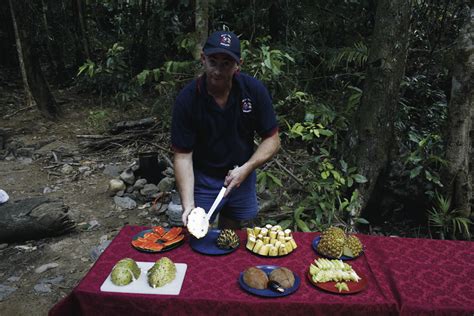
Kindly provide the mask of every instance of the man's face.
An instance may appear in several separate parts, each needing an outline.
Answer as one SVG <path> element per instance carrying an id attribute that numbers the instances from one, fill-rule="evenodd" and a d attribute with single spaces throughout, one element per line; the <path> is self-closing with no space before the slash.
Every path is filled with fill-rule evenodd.
<path id="1" fill-rule="evenodd" d="M 202 55 L 202 60 L 205 70 L 207 76 L 208 84 L 212 85 L 215 87 L 226 87 L 232 80 L 234 73 L 238 70 L 238 66 L 236 62 L 233 58 L 226 54 L 222 53 L 218 53 L 207 56 Z"/>

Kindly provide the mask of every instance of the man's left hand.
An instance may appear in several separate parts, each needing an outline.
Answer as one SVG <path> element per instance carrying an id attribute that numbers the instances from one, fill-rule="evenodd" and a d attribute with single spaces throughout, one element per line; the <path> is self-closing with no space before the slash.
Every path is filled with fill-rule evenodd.
<path id="1" fill-rule="evenodd" d="M 249 172 L 248 168 L 245 165 L 241 166 L 237 166 L 233 169 L 229 171 L 225 179 L 224 184 L 227 188 L 226 193 L 225 191 L 224 197 L 228 195 L 234 187 L 238 188 L 241 184 L 247 177 L 251 170 Z"/>

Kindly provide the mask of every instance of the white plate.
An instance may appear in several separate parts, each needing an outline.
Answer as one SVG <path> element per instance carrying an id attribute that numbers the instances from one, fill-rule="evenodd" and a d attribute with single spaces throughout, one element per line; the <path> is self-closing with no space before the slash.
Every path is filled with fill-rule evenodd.
<path id="1" fill-rule="evenodd" d="M 148 284 L 147 275 L 147 271 L 153 266 L 155 262 L 137 262 L 137 264 L 141 270 L 140 277 L 136 280 L 129 284 L 124 286 L 118 286 L 112 283 L 111 278 L 111 272 L 102 285 L 100 290 L 104 292 L 130 293 L 147 294 L 170 295 L 179 295 L 185 275 L 187 267 L 187 264 L 181 263 L 175 263 L 177 271 L 176 274 L 176 278 L 171 282 L 162 287 L 153 288 Z"/>

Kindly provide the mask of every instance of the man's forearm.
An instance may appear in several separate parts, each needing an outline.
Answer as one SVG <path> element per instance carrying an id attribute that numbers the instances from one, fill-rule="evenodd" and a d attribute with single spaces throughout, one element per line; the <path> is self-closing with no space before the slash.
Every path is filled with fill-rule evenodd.
<path id="1" fill-rule="evenodd" d="M 251 157 L 245 164 L 248 167 L 252 170 L 254 170 L 262 165 L 273 157 L 278 151 L 280 147 L 280 138 L 278 133 L 277 133 L 269 137 L 264 139 L 260 144 L 257 149 Z"/>
<path id="2" fill-rule="evenodd" d="M 195 208 L 194 195 L 194 175 L 192 159 L 192 153 L 174 153 L 174 168 L 177 187 L 180 194 L 181 200 L 182 205 L 184 210 L 191 209 Z"/>

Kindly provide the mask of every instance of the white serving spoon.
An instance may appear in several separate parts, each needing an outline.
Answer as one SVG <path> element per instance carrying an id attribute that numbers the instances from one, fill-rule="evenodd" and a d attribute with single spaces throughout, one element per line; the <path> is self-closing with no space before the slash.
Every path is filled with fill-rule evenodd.
<path id="1" fill-rule="evenodd" d="M 188 217 L 188 222 L 187 227 L 189 232 L 194 236 L 199 239 L 203 237 L 208 233 L 209 227 L 209 221 L 212 215 L 221 201 L 227 189 L 226 187 L 222 187 L 218 195 L 212 205 L 207 215 L 204 210 L 200 207 L 193 209 L 190 213 Z"/>

